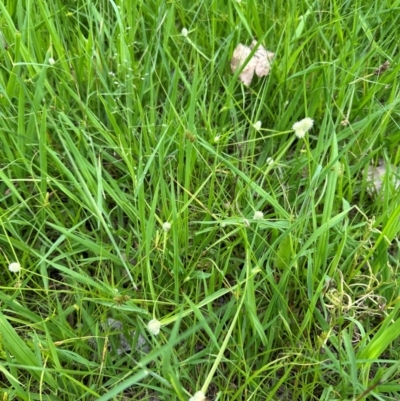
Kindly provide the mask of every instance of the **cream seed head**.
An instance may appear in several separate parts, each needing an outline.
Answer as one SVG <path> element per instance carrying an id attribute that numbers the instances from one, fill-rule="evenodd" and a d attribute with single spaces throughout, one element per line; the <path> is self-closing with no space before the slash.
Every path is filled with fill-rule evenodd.
<path id="1" fill-rule="evenodd" d="M 164 231 L 166 232 L 170 231 L 171 227 L 171 223 L 167 222 L 164 222 L 162 226 Z"/>
<path id="2" fill-rule="evenodd" d="M 202 391 L 198 391 L 188 400 L 191 401 L 206 401 L 206 399 L 205 395 Z"/>
<path id="3" fill-rule="evenodd" d="M 264 216 L 263 212 L 259 211 L 256 211 L 254 214 L 253 219 L 256 220 L 262 220 Z"/>
<path id="4" fill-rule="evenodd" d="M 188 35 L 188 30 L 185 28 L 183 28 L 181 32 L 182 36 L 187 37 Z"/>
<path id="5" fill-rule="evenodd" d="M 343 163 L 339 162 L 337 162 L 335 166 L 337 174 L 339 175 L 337 176 L 343 176 L 345 169 L 345 167 Z"/>
<path id="6" fill-rule="evenodd" d="M 269 156 L 266 160 L 267 165 L 270 166 L 273 164 L 274 164 L 274 159 L 270 157 Z"/>
<path id="7" fill-rule="evenodd" d="M 48 60 L 48 62 L 50 65 L 54 65 L 55 63 L 55 62 L 54 58 L 50 57 Z"/>
<path id="8" fill-rule="evenodd" d="M 256 131 L 259 131 L 260 130 L 262 126 L 262 122 L 261 121 L 257 121 L 253 126 Z"/>
<path id="9" fill-rule="evenodd" d="M 21 265 L 17 262 L 13 262 L 11 263 L 10 263 L 8 267 L 10 271 L 11 272 L 16 273 L 20 272 L 22 268 L 21 269 Z"/>
<path id="10" fill-rule="evenodd" d="M 154 335 L 158 335 L 160 331 L 161 325 L 160 321 L 157 320 L 157 319 L 153 319 L 149 321 L 147 327 L 150 333 Z"/>
<path id="11" fill-rule="evenodd" d="M 307 117 L 293 124 L 292 128 L 295 132 L 295 135 L 300 139 L 304 138 L 305 134 L 313 127 L 314 121 L 310 118 Z"/>

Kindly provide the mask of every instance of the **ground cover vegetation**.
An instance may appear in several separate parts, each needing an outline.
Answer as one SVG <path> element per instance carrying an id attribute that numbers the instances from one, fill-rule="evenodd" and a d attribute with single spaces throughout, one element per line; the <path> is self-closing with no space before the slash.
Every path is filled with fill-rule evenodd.
<path id="1" fill-rule="evenodd" d="M 0 1 L 0 198 L 0 389 L 2 400 L 216 400 L 395 400 L 400 398 L 399 203 L 397 167 L 400 163 L 399 44 L 400 0 L 205 1 L 124 0 Z M 238 78 L 245 65 L 231 74 L 231 57 L 239 42 L 251 46 L 249 60 L 262 45 L 274 55 L 268 76 L 255 77 L 247 87 Z M 371 170 L 387 171 L 371 184 Z"/>

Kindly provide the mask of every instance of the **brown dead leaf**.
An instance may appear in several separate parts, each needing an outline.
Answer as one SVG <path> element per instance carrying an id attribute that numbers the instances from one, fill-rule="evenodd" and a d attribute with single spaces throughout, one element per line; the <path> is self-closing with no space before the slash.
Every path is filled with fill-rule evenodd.
<path id="1" fill-rule="evenodd" d="M 259 77 L 267 76 L 270 72 L 271 64 L 275 54 L 267 50 L 260 44 L 258 48 L 242 71 L 238 78 L 247 86 L 251 85 L 254 73 Z M 242 44 L 240 44 L 235 48 L 230 66 L 233 74 L 242 67 L 245 61 L 250 54 L 252 50 L 258 42 L 254 40 L 250 47 Z"/>
<path id="2" fill-rule="evenodd" d="M 385 179 L 386 174 L 390 171 L 391 173 L 390 180 L 389 180 L 394 187 L 399 190 L 400 186 L 400 180 L 395 177 L 393 173 L 397 168 L 393 165 L 387 166 L 384 160 L 380 159 L 377 166 L 371 165 L 368 168 L 368 179 L 367 179 L 369 186 L 367 187 L 367 191 L 370 196 L 380 193 Z"/>
<path id="3" fill-rule="evenodd" d="M 231 62 L 231 69 L 234 74 L 238 68 L 239 70 L 251 52 L 251 48 L 242 44 L 239 44 L 234 51 L 233 56 Z M 249 86 L 253 78 L 255 66 L 255 61 L 253 56 L 249 61 L 239 76 L 239 79 L 247 86 Z"/>
<path id="4" fill-rule="evenodd" d="M 256 75 L 259 77 L 267 76 L 269 73 L 271 68 L 271 64 L 275 54 L 267 50 L 261 45 L 260 45 L 256 51 L 253 57 L 257 60 L 255 71 Z M 254 40 L 251 45 L 251 49 L 252 49 L 257 45 L 257 41 Z"/>
<path id="5" fill-rule="evenodd" d="M 390 66 L 390 65 L 389 61 L 385 61 L 379 68 L 374 71 L 374 74 L 379 76 L 380 75 L 387 71 L 387 70 Z"/>

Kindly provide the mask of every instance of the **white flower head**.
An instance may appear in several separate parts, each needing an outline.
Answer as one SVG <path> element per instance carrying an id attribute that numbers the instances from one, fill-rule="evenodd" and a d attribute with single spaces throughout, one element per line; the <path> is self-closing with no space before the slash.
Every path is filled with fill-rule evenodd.
<path id="1" fill-rule="evenodd" d="M 205 395 L 202 391 L 198 391 L 188 400 L 191 401 L 206 401 L 206 399 Z"/>
<path id="2" fill-rule="evenodd" d="M 221 137 L 222 136 L 218 135 L 214 137 L 214 141 L 215 143 L 219 141 Z"/>
<path id="3" fill-rule="evenodd" d="M 55 62 L 54 58 L 50 57 L 48 60 L 48 62 L 50 65 L 54 65 L 55 63 Z"/>
<path id="4" fill-rule="evenodd" d="M 181 32 L 182 36 L 187 37 L 188 35 L 188 30 L 185 28 L 183 28 Z"/>
<path id="5" fill-rule="evenodd" d="M 307 117 L 293 124 L 292 129 L 295 131 L 295 135 L 300 139 L 304 138 L 305 134 L 313 127 L 314 122 L 311 118 Z"/>
<path id="6" fill-rule="evenodd" d="M 8 267 L 11 272 L 16 273 L 20 272 L 22 268 L 21 267 L 20 263 L 16 262 L 11 262 L 13 263 L 10 263 Z"/>
<path id="7" fill-rule="evenodd" d="M 147 327 L 151 334 L 156 335 L 158 335 L 160 331 L 161 326 L 161 322 L 156 319 L 153 319 L 148 322 Z"/>
<path id="8" fill-rule="evenodd" d="M 274 164 L 274 159 L 270 157 L 269 156 L 266 160 L 267 165 L 270 166 Z"/>
<path id="9" fill-rule="evenodd" d="M 253 126 L 256 131 L 259 131 L 260 130 L 262 126 L 262 122 L 261 121 L 257 121 Z"/>
<path id="10" fill-rule="evenodd" d="M 170 231 L 171 227 L 171 223 L 167 222 L 164 222 L 162 226 L 164 231 L 166 232 Z"/>
<path id="11" fill-rule="evenodd" d="M 259 211 L 256 211 L 254 214 L 253 219 L 256 220 L 262 220 L 264 216 L 263 212 Z"/>

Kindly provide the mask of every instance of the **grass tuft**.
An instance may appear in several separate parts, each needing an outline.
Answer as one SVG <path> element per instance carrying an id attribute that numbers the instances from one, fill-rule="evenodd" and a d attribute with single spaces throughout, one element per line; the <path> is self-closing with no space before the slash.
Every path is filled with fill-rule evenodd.
<path id="1" fill-rule="evenodd" d="M 230 1 L 82 1 L 0 2 L 0 133 L 0 263 L 0 393 L 3 400 L 161 400 L 232 400 L 394 400 L 400 397 L 399 245 L 400 241 L 399 144 L 400 95 L 397 28 L 400 22 L 400 1 L 294 1 L 261 3 L 254 0 Z M 228 65 L 238 43 L 249 44 L 255 39 L 276 54 L 269 77 L 255 78 L 250 88 L 241 84 Z M 369 180 L 371 168 L 385 164 L 389 169 L 377 194 Z M 306 117 L 315 121 L 303 138 L 296 136 L 292 125 Z"/>

